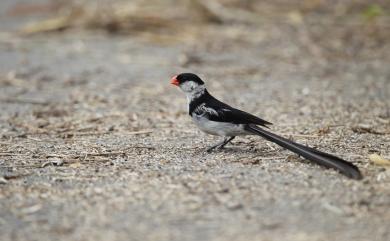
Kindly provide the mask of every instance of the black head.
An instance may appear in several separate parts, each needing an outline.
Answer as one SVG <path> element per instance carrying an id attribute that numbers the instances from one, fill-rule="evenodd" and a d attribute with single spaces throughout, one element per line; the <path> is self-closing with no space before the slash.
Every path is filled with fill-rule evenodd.
<path id="1" fill-rule="evenodd" d="M 178 75 L 173 77 L 171 80 L 171 84 L 177 85 L 178 86 L 186 82 L 187 82 L 191 81 L 196 83 L 199 85 L 203 85 L 204 83 L 198 76 L 192 73 L 182 73 Z"/>

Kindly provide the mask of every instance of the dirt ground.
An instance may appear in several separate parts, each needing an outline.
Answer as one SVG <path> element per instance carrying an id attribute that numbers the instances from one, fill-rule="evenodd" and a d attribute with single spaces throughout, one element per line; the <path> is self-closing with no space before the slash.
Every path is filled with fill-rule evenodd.
<path id="1" fill-rule="evenodd" d="M 372 164 L 368 156 L 375 153 L 389 160 L 390 154 L 390 40 L 386 34 L 390 28 L 389 22 L 354 25 L 347 22 L 326 22 L 328 15 L 308 14 L 303 18 L 296 10 L 281 16 L 262 18 L 256 23 L 219 17 L 222 23 L 176 24 L 174 28 L 162 26 L 152 29 L 115 33 L 101 29 L 87 29 L 82 26 L 69 27 L 65 30 L 25 35 L 16 32 L 28 23 L 48 18 L 44 13 L 26 14 L 31 8 L 24 9 L 11 0 L 1 0 L 0 63 L 0 240 L 7 240 L 312 240 L 390 240 L 390 167 Z M 217 138 L 200 133 L 191 122 L 186 110 L 186 101 L 182 93 L 168 82 L 171 77 L 179 72 L 194 72 L 204 78 L 211 93 L 230 104 L 255 114 L 273 123 L 272 130 L 297 141 L 338 155 L 356 164 L 365 176 L 362 181 L 351 180 L 334 171 L 312 164 L 285 150 L 258 137 L 238 138 L 223 151 L 207 154 L 205 148 L 215 142 Z"/>

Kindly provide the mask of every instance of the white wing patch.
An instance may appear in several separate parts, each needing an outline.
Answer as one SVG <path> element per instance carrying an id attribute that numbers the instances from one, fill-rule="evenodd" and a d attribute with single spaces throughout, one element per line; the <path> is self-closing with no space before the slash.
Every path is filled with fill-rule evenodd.
<path id="1" fill-rule="evenodd" d="M 198 106 L 195 110 L 196 113 L 204 113 L 204 112 L 208 113 L 212 115 L 218 116 L 219 115 L 217 111 L 209 107 L 207 107 L 205 103 L 202 103 L 202 104 Z"/>

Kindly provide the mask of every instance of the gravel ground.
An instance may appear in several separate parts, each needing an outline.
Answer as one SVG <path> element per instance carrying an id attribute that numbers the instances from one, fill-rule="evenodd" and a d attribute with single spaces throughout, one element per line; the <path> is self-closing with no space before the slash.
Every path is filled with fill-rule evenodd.
<path id="1" fill-rule="evenodd" d="M 258 26 L 241 24 L 217 25 L 203 25 L 193 32 L 185 31 L 162 37 L 157 33 L 137 33 L 133 35 L 114 35 L 99 31 L 72 30 L 26 37 L 2 31 L 0 37 L 0 240 L 307 240 L 390 240 L 390 168 L 370 163 L 368 155 L 373 153 L 390 157 L 390 46 L 389 41 L 368 46 L 356 44 L 368 42 L 353 39 L 344 45 L 329 49 L 308 38 L 300 27 L 284 23 L 267 22 Z M 223 151 L 206 154 L 205 148 L 215 142 L 217 138 L 200 133 L 191 122 L 186 111 L 186 100 L 181 92 L 169 84 L 170 76 L 185 71 L 197 73 L 204 78 L 211 93 L 234 106 L 249 111 L 273 123 L 272 130 L 295 140 L 341 156 L 357 165 L 365 177 L 362 181 L 350 180 L 335 171 L 314 165 L 279 147 L 256 137 L 238 138 Z M 16 19 L 3 17 L 5 29 L 18 24 Z"/>

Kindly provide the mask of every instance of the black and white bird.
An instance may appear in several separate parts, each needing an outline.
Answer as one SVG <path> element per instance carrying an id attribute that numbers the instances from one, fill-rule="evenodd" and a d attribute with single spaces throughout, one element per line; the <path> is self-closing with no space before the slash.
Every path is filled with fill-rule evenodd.
<path id="1" fill-rule="evenodd" d="M 224 137 L 222 141 L 208 148 L 207 152 L 222 148 L 237 136 L 246 135 L 258 135 L 287 149 L 303 157 L 320 165 L 338 170 L 343 174 L 354 179 L 362 179 L 362 176 L 358 168 L 351 163 L 330 154 L 322 152 L 307 146 L 299 144 L 270 132 L 264 128 L 271 124 L 271 123 L 246 112 L 234 108 L 218 100 L 208 93 L 204 83 L 197 75 L 190 73 L 183 73 L 175 76 L 171 80 L 171 84 L 178 86 L 186 94 L 188 105 L 188 112 L 192 119 L 199 129 L 206 133 Z"/>

